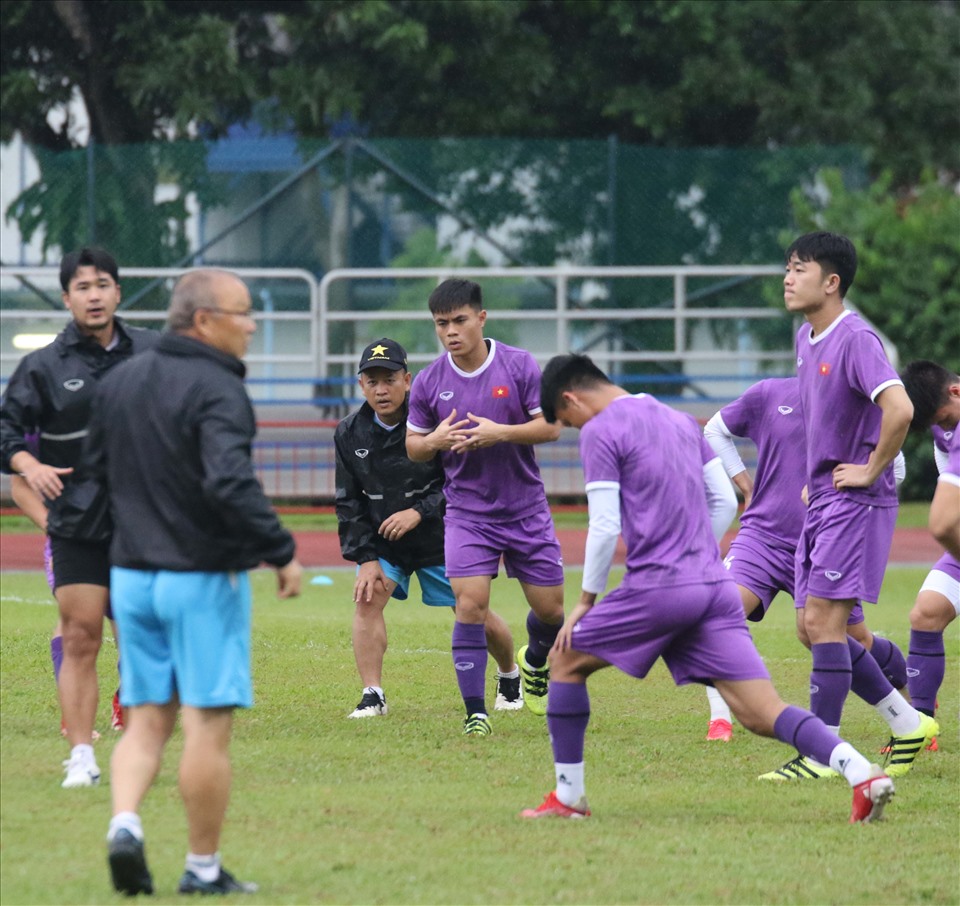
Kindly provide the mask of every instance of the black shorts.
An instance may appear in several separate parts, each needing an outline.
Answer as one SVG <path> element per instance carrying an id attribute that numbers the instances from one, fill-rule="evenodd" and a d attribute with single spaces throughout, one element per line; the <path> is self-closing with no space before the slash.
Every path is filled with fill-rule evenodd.
<path id="1" fill-rule="evenodd" d="M 60 587 L 75 584 L 89 584 L 109 588 L 110 582 L 109 542 L 85 542 L 50 535 L 50 539 L 55 590 Z"/>

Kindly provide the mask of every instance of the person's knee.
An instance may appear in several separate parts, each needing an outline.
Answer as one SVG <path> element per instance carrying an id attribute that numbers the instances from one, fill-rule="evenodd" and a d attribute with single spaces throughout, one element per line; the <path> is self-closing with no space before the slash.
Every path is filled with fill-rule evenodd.
<path id="1" fill-rule="evenodd" d="M 956 611 L 950 601 L 945 598 L 939 599 L 922 594 L 917 600 L 911 610 L 909 617 L 911 630 L 931 632 L 942 632 L 956 617 Z"/>
<path id="2" fill-rule="evenodd" d="M 102 644 L 102 621 L 95 619 L 65 619 L 63 623 L 62 640 L 64 655 L 75 658 L 96 658 Z"/>

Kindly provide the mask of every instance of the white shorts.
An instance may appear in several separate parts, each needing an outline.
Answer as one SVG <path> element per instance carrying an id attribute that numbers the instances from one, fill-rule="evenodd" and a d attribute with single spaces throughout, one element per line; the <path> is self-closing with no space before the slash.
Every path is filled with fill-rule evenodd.
<path id="1" fill-rule="evenodd" d="M 919 592 L 930 591 L 940 594 L 950 602 L 960 617 L 960 581 L 940 570 L 934 569 L 928 573 Z"/>

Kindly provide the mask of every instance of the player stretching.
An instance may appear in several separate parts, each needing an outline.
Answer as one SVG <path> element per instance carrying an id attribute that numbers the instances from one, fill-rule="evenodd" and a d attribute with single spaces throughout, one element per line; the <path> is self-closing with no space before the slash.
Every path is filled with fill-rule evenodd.
<path id="1" fill-rule="evenodd" d="M 455 598 L 444 570 L 443 527 L 443 471 L 438 461 L 414 464 L 405 454 L 407 399 L 411 384 L 405 349 L 392 339 L 384 338 L 367 346 L 360 359 L 358 384 L 367 402 L 339 423 L 334 438 L 336 453 L 336 507 L 342 556 L 358 564 L 354 590 L 355 613 L 352 630 L 353 649 L 363 688 L 359 704 L 349 716 L 356 719 L 387 714 L 386 696 L 381 685 L 387 638 L 384 610 L 389 599 L 407 600 L 411 575 L 417 573 L 424 604 L 454 608 Z M 516 710 L 523 707 L 520 677 L 513 658 L 513 642 L 508 625 L 493 611 L 488 611 L 485 627 L 487 644 L 498 662 L 496 710 Z"/>
<path id="2" fill-rule="evenodd" d="M 533 448 L 535 444 L 556 440 L 560 429 L 542 419 L 539 398 L 540 370 L 530 353 L 483 337 L 486 316 L 479 284 L 454 278 L 437 286 L 428 303 L 437 334 L 447 353 L 418 374 L 412 386 L 407 427 L 407 453 L 416 462 L 427 462 L 439 454 L 446 476 L 445 563 L 456 599 L 456 617 L 452 643 L 454 664 L 467 711 L 465 735 L 488 735 L 491 731 L 484 698 L 484 681 L 487 657 L 483 626 L 489 607 L 492 579 L 497 576 L 502 555 L 507 575 L 518 578 L 531 609 L 527 619 L 528 642 L 517 654 L 527 707 L 536 714 L 546 714 L 548 670 L 546 658 L 563 620 L 563 572 L 561 554 Z"/>
<path id="3" fill-rule="evenodd" d="M 843 299 L 854 278 L 857 265 L 855 246 L 846 237 L 818 231 L 799 238 L 787 249 L 784 294 L 786 309 L 807 319 L 797 334 L 797 366 L 807 454 L 806 478 L 809 504 L 797 552 L 795 588 L 797 603 L 803 607 L 803 629 L 812 646 L 811 710 L 834 730 L 839 728 L 844 701 L 851 689 L 886 719 L 891 731 L 888 773 L 895 776 L 907 773 L 920 750 L 939 732 L 935 721 L 909 705 L 858 641 L 846 635 L 846 625 L 856 601 L 877 601 L 891 544 L 898 507 L 892 463 L 903 442 L 914 411 L 900 379 L 887 360 L 880 340 L 858 314 L 844 308 Z M 829 776 L 824 764 L 806 760 L 766 773 L 763 779 Z"/>
<path id="4" fill-rule="evenodd" d="M 614 384 L 584 355 L 554 357 L 543 372 L 541 401 L 545 418 L 581 429 L 580 453 L 585 475 L 589 514 L 582 592 L 552 649 L 548 723 L 555 761 L 556 787 L 538 808 L 522 811 L 522 818 L 583 818 L 590 814 L 585 796 L 583 746 L 591 708 L 586 683 L 591 674 L 612 664 L 633 677 L 644 678 L 661 655 L 677 684 L 710 682 L 721 692 L 742 724 L 756 734 L 774 737 L 832 765 L 854 788 L 851 823 L 877 820 L 894 792 L 892 780 L 806 710 L 785 704 L 778 696 L 746 626 L 738 591 L 723 566 L 710 524 L 703 489 L 702 438 L 695 420 L 644 394 L 633 396 Z M 621 585 L 596 602 L 605 589 L 616 542 L 622 533 L 627 549 L 627 570 Z"/>
<path id="5" fill-rule="evenodd" d="M 728 475 L 744 496 L 745 506 L 738 531 L 723 562 L 738 585 L 746 616 L 752 622 L 762 621 L 775 596 L 782 591 L 794 597 L 794 559 L 806 512 L 801 495 L 804 482 L 806 445 L 797 377 L 761 380 L 711 418 L 704 429 L 704 435 L 722 461 Z M 895 688 L 906 687 L 906 662 L 899 648 L 890 640 L 873 635 L 865 624 L 862 606 L 857 602 L 848 621 L 847 631 L 871 653 Z M 729 741 L 733 734 L 729 709 L 719 694 L 708 687 L 711 715 L 707 739 Z M 749 437 L 757 447 L 757 464 L 755 480 L 746 469 L 734 444 L 734 437 Z M 810 647 L 803 629 L 803 610 L 797 609 L 797 631 L 801 642 Z M 895 465 L 899 482 L 906 472 L 902 454 L 898 454 Z"/>
<path id="6" fill-rule="evenodd" d="M 960 380 L 958 375 L 933 362 L 917 361 L 909 364 L 902 373 L 905 388 L 914 406 L 913 430 L 924 430 L 930 426 L 934 436 L 934 451 L 940 475 L 931 509 L 931 529 L 947 552 L 938 560 L 923 582 L 910 616 L 911 631 L 907 664 L 911 703 L 919 710 L 933 718 L 937 695 L 945 674 L 945 653 L 943 635 L 946 628 L 960 613 L 960 469 Z"/>

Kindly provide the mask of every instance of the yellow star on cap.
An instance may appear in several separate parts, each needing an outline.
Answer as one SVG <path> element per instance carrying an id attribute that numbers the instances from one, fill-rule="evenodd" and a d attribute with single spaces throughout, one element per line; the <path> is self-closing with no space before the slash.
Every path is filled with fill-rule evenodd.
<path id="1" fill-rule="evenodd" d="M 373 347 L 371 351 L 371 355 L 381 356 L 386 354 L 388 348 L 379 343 L 377 346 Z"/>

